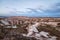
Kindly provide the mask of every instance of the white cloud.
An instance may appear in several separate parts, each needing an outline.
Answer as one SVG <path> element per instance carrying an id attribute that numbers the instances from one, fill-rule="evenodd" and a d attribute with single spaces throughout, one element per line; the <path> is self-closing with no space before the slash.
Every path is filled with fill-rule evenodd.
<path id="1" fill-rule="evenodd" d="M 10 14 L 14 13 L 19 14 L 26 14 L 30 12 L 31 13 L 36 13 L 34 12 L 38 13 L 36 12 L 43 13 L 45 12 L 43 11 L 50 10 L 54 10 L 50 7 L 54 6 L 52 5 L 55 4 L 56 2 L 56 0 L 54 1 L 50 0 L 52 1 L 48 0 L 50 1 L 46 0 L 47 1 L 41 0 L 36 1 L 38 0 L 33 1 L 35 0 L 23 1 L 22 0 L 18 1 L 14 0 L 16 1 L 4 1 L 1 6 L 0 9 L 0 14 Z M 26 9 L 29 8 L 31 9 Z M 29 10 L 32 9 L 34 10 Z M 55 9 L 55 8 L 54 7 L 54 9 Z"/>
<path id="2" fill-rule="evenodd" d="M 44 2 L 40 1 L 35 1 L 37 0 L 34 1 L 30 0 L 32 1 L 28 1 L 22 2 L 24 1 L 20 2 L 14 2 L 16 1 L 13 2 L 9 1 L 11 2 L 7 1 L 6 3 L 6 0 L 3 4 L 2 2 L 2 6 L 0 6 L 4 8 L 0 8 L 0 13 L 8 13 L 12 11 L 24 11 L 22 12 L 31 11 L 26 9 L 26 8 L 30 8 L 35 9 L 39 7 L 40 7 L 44 9 L 49 5 L 46 5 Z M 8 4 L 8 2 L 9 2 L 9 3 Z M 41 7 L 41 6 L 42 6 L 43 7 Z M 6 8 L 7 7 L 9 8 Z"/>

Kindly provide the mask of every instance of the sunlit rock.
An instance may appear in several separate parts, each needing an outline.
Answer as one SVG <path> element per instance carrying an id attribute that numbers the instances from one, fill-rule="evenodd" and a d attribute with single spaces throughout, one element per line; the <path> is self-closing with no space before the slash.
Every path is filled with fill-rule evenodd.
<path id="1" fill-rule="evenodd" d="M 47 32 L 42 31 L 41 30 L 40 35 L 45 37 L 48 38 L 49 33 Z"/>

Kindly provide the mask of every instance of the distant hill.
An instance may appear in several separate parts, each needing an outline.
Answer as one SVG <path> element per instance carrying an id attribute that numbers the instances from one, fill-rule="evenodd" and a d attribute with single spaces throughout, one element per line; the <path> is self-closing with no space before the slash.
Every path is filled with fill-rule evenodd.
<path id="1" fill-rule="evenodd" d="M 0 16 L 0 18 L 7 18 L 7 16 Z"/>

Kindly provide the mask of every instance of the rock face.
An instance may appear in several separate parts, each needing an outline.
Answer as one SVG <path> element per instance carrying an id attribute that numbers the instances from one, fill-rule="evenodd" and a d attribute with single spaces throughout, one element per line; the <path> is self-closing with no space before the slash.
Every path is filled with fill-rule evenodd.
<path id="1" fill-rule="evenodd" d="M 35 23 L 34 25 L 28 27 L 27 29 L 28 33 L 27 36 L 31 36 L 34 32 L 38 33 L 39 32 L 36 27 L 38 27 L 39 23 Z"/>

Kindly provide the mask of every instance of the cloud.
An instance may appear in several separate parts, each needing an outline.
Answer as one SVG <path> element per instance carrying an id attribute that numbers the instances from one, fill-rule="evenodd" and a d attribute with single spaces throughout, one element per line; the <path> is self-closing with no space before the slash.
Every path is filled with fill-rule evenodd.
<path id="1" fill-rule="evenodd" d="M 50 16 L 50 17 L 60 17 L 60 4 L 58 3 L 49 6 L 49 7 L 47 7 L 45 6 L 45 7 L 38 7 L 38 8 L 25 8 L 25 10 L 21 11 L 14 8 L 12 8 L 13 11 L 10 11 L 10 13 L 9 14 L 13 16 L 14 15 L 14 16 L 35 16 L 35 17 L 46 17 L 46 16 Z M 10 9 L 11 9 L 11 8 Z"/>
<path id="2" fill-rule="evenodd" d="M 33 9 L 35 8 L 25 8 L 31 11 L 26 11 L 32 13 L 30 12 L 38 13 L 49 13 L 47 14 L 51 13 L 55 14 L 53 13 L 60 13 L 60 3 L 57 3 L 53 4 L 47 7 L 48 6 L 44 6 L 40 7 Z"/>
<path id="3" fill-rule="evenodd" d="M 56 0 L 25 0 L 27 1 L 23 0 L 24 1 L 20 0 L 17 0 L 19 1 L 13 0 L 14 1 L 10 0 L 11 1 L 6 0 L 8 1 L 2 1 L 0 5 L 1 5 L 0 8 L 0 15 L 11 15 L 14 16 L 12 15 L 17 16 L 19 15 L 20 17 L 21 15 L 24 16 L 38 16 L 36 17 L 43 16 L 59 16 L 60 18 L 60 2 L 59 2 Z"/>
<path id="4" fill-rule="evenodd" d="M 51 9 L 47 9 L 46 12 L 51 13 L 60 13 L 60 3 L 58 3 L 54 4 L 54 5 L 49 8 Z"/>
<path id="5" fill-rule="evenodd" d="M 38 17 L 41 16 L 45 16 L 56 17 L 60 17 L 60 3 L 55 3 L 57 4 L 50 5 L 50 7 L 45 10 L 41 8 L 34 9 L 30 8 L 26 8 L 32 11 L 28 11 L 25 13 L 28 13 L 30 15 L 31 12 L 31 15 L 38 16 Z"/>

